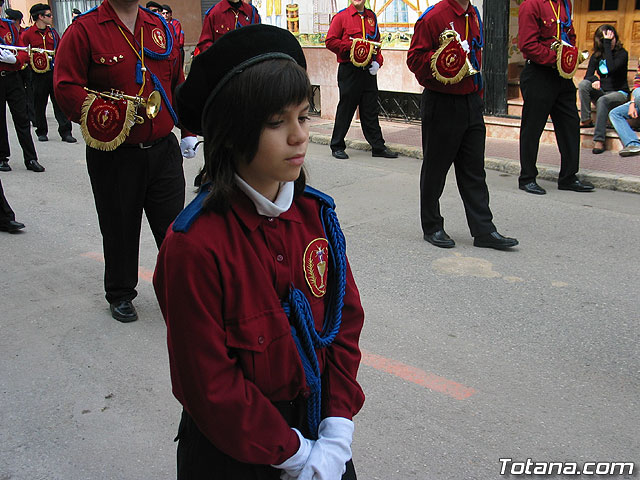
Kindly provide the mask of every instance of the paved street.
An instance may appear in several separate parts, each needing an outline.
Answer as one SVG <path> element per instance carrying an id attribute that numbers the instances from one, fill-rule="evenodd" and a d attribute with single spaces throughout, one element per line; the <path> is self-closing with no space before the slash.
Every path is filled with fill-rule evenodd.
<path id="1" fill-rule="evenodd" d="M 453 250 L 438 249 L 422 240 L 418 219 L 418 182 L 420 162 L 414 158 L 372 159 L 369 152 L 349 150 L 350 159 L 342 162 L 331 157 L 328 146 L 311 144 L 307 160 L 311 184 L 335 197 L 346 238 L 348 253 L 367 315 L 361 343 L 364 355 L 359 377 L 368 399 L 357 418 L 353 449 L 355 465 L 361 480 L 500 479 L 500 457 L 521 461 L 628 461 L 640 468 L 640 392 L 639 275 L 640 195 L 599 189 L 590 195 L 557 190 L 552 182 L 540 181 L 549 194 L 541 198 L 518 191 L 515 176 L 487 171 L 496 226 L 502 234 L 519 238 L 521 245 L 510 253 L 473 247 L 452 174 L 441 203 L 447 232 L 458 242 Z M 157 251 L 147 224 L 142 230 L 139 295 L 135 302 L 141 320 L 123 325 L 110 317 L 102 286 L 101 239 L 84 159 L 84 145 L 77 125 L 73 126 L 78 145 L 61 144 L 51 123 L 48 144 L 36 144 L 45 173 L 26 172 L 11 125 L 12 171 L 0 175 L 9 202 L 27 228 L 20 235 L 1 234 L 0 311 L 0 480 L 158 480 L 175 478 L 175 436 L 181 408 L 171 393 L 163 322 L 150 282 Z M 201 151 L 196 159 L 184 160 L 188 186 L 202 161 Z"/>

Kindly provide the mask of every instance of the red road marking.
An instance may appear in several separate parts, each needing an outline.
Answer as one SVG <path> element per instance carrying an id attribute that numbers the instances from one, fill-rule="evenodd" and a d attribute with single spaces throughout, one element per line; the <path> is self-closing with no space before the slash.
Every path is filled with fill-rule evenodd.
<path id="1" fill-rule="evenodd" d="M 426 371 L 368 352 L 362 350 L 362 362 L 363 364 L 398 377 L 402 379 L 430 389 L 431 390 L 448 395 L 458 400 L 463 400 L 478 392 L 474 389 L 456 382 Z"/>
<path id="2" fill-rule="evenodd" d="M 477 393 L 475 389 L 468 387 L 456 382 L 437 375 L 402 363 L 391 359 L 362 350 L 362 362 L 363 364 L 405 380 L 427 388 L 433 391 L 445 394 L 459 400 L 463 400 Z M 139 266 L 138 274 L 139 278 L 148 282 L 152 282 L 153 276 L 153 271 Z M 103 254 L 96 252 L 86 252 L 81 256 L 102 262 L 104 262 Z"/>

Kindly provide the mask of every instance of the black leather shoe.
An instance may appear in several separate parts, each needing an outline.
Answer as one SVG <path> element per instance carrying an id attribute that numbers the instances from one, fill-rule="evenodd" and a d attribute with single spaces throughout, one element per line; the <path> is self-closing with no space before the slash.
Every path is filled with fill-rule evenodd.
<path id="1" fill-rule="evenodd" d="M 38 135 L 38 141 L 43 142 L 44 142 L 48 141 L 48 137 L 45 133 L 45 135 Z"/>
<path id="2" fill-rule="evenodd" d="M 63 142 L 70 143 L 76 143 L 77 141 L 77 139 L 72 136 L 71 134 L 64 136 L 62 139 Z"/>
<path id="3" fill-rule="evenodd" d="M 336 151 L 332 151 L 332 156 L 338 159 L 348 159 L 349 157 L 344 150 L 334 150 Z"/>
<path id="4" fill-rule="evenodd" d="M 423 239 L 428 242 L 435 246 L 442 248 L 451 248 L 455 246 L 455 241 L 442 229 L 430 234 L 424 234 Z"/>
<path id="5" fill-rule="evenodd" d="M 605 152 L 607 150 L 604 148 L 598 148 L 594 147 L 593 149 L 592 147 L 592 153 L 595 154 L 601 154 Z"/>
<path id="6" fill-rule="evenodd" d="M 375 157 L 394 158 L 398 158 L 398 153 L 392 151 L 388 148 L 386 148 L 382 151 L 372 151 L 372 156 Z"/>
<path id="7" fill-rule="evenodd" d="M 110 304 L 110 310 L 113 318 L 123 323 L 128 323 L 136 321 L 138 318 L 136 310 L 131 301 L 127 300 L 119 301 Z"/>
<path id="8" fill-rule="evenodd" d="M 0 223 L 0 231 L 8 232 L 10 233 L 14 233 L 21 229 L 25 228 L 25 225 L 19 222 L 11 220 L 11 221 Z"/>
<path id="9" fill-rule="evenodd" d="M 535 182 L 531 182 L 524 185 L 519 185 L 519 189 L 523 190 L 528 193 L 539 195 L 542 195 L 546 194 L 546 190 L 541 187 L 534 181 Z"/>
<path id="10" fill-rule="evenodd" d="M 0 160 L 0 171 L 10 171 L 12 170 L 9 164 L 7 159 L 3 159 L 5 160 Z"/>
<path id="11" fill-rule="evenodd" d="M 571 183 L 565 184 L 558 184 L 558 190 L 568 190 L 576 192 L 590 192 L 594 190 L 594 186 L 588 182 L 583 182 L 577 179 Z"/>
<path id="12" fill-rule="evenodd" d="M 29 170 L 36 172 L 44 172 L 45 168 L 40 164 L 39 164 L 37 160 L 30 160 L 25 163 L 26 168 Z"/>
<path id="13" fill-rule="evenodd" d="M 492 248 L 496 249 L 501 250 L 507 249 L 515 246 L 520 243 L 515 238 L 505 237 L 496 231 L 489 234 L 474 237 L 474 246 L 488 248 Z"/>

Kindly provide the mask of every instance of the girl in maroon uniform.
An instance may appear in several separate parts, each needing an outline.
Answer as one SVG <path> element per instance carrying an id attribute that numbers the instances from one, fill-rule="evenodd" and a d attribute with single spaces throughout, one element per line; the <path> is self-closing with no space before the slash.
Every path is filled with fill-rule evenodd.
<path id="1" fill-rule="evenodd" d="M 351 458 L 352 418 L 363 405 L 364 395 L 356 379 L 360 356 L 358 342 L 364 315 L 357 290 L 345 254 L 344 240 L 331 198 L 305 185 L 303 165 L 308 143 L 308 116 L 310 88 L 304 56 L 296 39 L 286 30 L 264 25 L 246 27 L 226 35 L 195 59 L 188 79 L 176 92 L 176 103 L 181 122 L 188 129 L 205 137 L 205 185 L 172 225 L 160 251 L 154 279 L 155 290 L 166 322 L 173 392 L 184 408 L 178 434 L 178 479 L 268 479 L 335 480 L 356 478 Z"/>

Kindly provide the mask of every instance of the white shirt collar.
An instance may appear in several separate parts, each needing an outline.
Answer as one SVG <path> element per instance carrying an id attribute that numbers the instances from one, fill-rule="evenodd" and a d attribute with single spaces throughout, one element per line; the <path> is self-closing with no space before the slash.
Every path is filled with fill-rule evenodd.
<path id="1" fill-rule="evenodd" d="M 235 181 L 239 188 L 251 199 L 255 206 L 258 214 L 270 217 L 277 217 L 288 210 L 292 204 L 294 192 L 294 182 L 285 182 L 280 184 L 280 188 L 274 203 L 272 202 L 254 189 L 239 176 L 235 173 Z"/>

